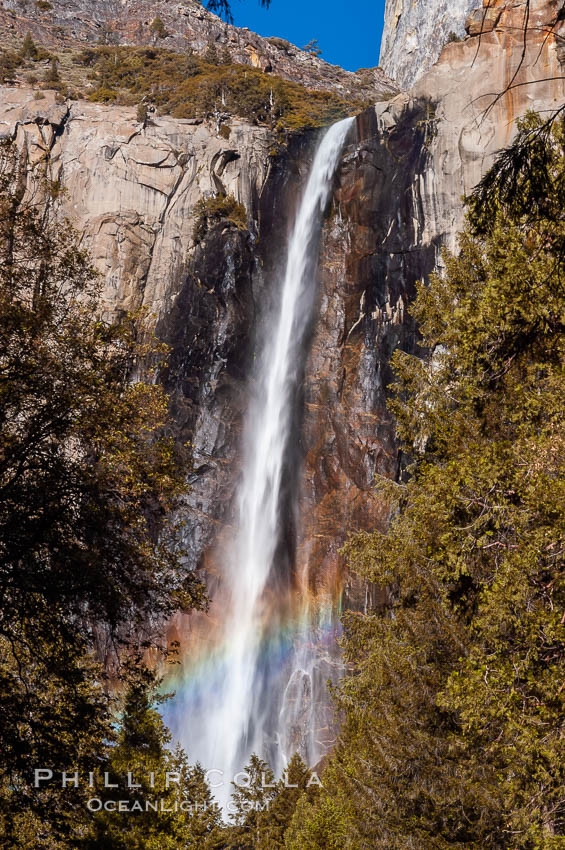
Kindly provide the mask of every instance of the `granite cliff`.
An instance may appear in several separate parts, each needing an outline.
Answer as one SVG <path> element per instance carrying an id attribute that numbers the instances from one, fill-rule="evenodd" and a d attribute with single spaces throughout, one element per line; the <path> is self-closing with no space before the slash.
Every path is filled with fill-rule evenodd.
<path id="1" fill-rule="evenodd" d="M 378 477 L 396 478 L 402 465 L 386 403 L 390 354 L 398 344 L 413 351 L 417 335 L 407 312 L 416 282 L 441 265 L 441 248 L 456 248 L 456 234 L 463 221 L 462 195 L 473 187 L 491 163 L 495 152 L 513 139 L 515 119 L 530 109 L 551 110 L 563 104 L 562 42 L 565 32 L 556 0 L 532 0 L 532 22 L 523 59 L 521 30 L 524 2 L 496 3 L 497 18 L 491 27 L 470 28 L 467 40 L 445 44 L 437 63 L 408 92 L 383 101 L 383 90 L 374 90 L 374 105 L 359 115 L 343 158 L 322 238 L 318 313 L 297 410 L 297 453 L 302 462 L 299 515 L 289 514 L 282 539 L 297 574 L 308 574 L 311 588 L 336 616 L 340 605 L 363 606 L 370 589 L 349 583 L 338 551 L 350 530 L 386 525 L 387 513 L 373 491 Z M 160 115 L 141 125 L 131 107 L 62 101 L 54 91 L 37 100 L 31 87 L 3 87 L 0 92 L 0 133 L 17 141 L 31 165 L 64 188 L 57 201 L 57 212 L 68 216 L 81 231 L 104 280 L 103 310 L 108 316 L 144 305 L 155 328 L 172 347 L 170 366 L 162 378 L 171 394 L 175 438 L 192 443 L 194 462 L 184 506 L 187 546 L 193 566 L 207 570 L 212 591 L 222 582 L 217 543 L 231 520 L 233 491 L 238 472 L 239 441 L 246 382 L 275 278 L 272 272 L 284 250 L 298 195 L 308 170 L 316 134 L 308 131 L 291 135 L 275 150 L 270 129 L 234 119 L 227 140 L 213 120 L 180 120 Z M 201 241 L 193 239 L 197 200 L 220 192 L 231 194 L 246 208 L 247 226 L 225 219 L 211 226 Z M 324 682 L 336 661 L 332 648 L 320 647 L 319 673 L 311 693 L 320 744 L 331 746 Z M 184 647 L 222 616 L 214 606 L 205 627 L 199 618 L 177 619 L 169 634 Z M 513 87 L 498 97 L 515 73 Z"/>
<path id="2" fill-rule="evenodd" d="M 384 26 L 380 54 L 380 67 L 403 88 L 408 88 L 432 66 L 449 38 L 462 39 L 465 34 L 465 22 L 468 15 L 479 4 L 479 0 L 421 0 L 417 2 L 410 0 L 386 0 Z"/>
<path id="3" fill-rule="evenodd" d="M 528 25 L 530 30 L 550 31 L 559 14 L 560 3 L 548 4 L 533 3 L 529 5 L 523 2 L 507 3 L 502 0 L 428 0 L 416 3 L 405 0 L 386 0 L 385 19 L 380 54 L 380 66 L 401 88 L 409 89 L 432 67 L 448 44 L 495 31 L 499 36 L 500 45 L 504 48 L 512 34 L 519 37 L 529 15 Z M 554 37 L 557 49 L 563 52 L 563 40 L 557 29 Z"/>
<path id="4" fill-rule="evenodd" d="M 378 476 L 395 477 L 401 461 L 394 445 L 394 427 L 386 412 L 386 388 L 390 378 L 388 359 L 397 344 L 408 350 L 416 343 L 408 311 L 415 283 L 441 266 L 441 249 L 457 250 L 457 233 L 464 223 L 462 196 L 471 191 L 492 162 L 496 152 L 512 142 L 518 117 L 528 110 L 551 111 L 562 105 L 565 91 L 560 49 L 565 25 L 559 23 L 548 39 L 547 29 L 559 16 L 557 4 L 536 0 L 532 4 L 533 24 L 528 33 L 526 55 L 521 63 L 521 28 L 523 2 L 498 5 L 500 27 L 471 38 L 445 46 L 438 61 L 410 91 L 363 113 L 357 120 L 357 139 L 344 158 L 334 202 L 336 215 L 327 222 L 321 262 L 321 309 L 306 379 L 305 437 L 307 449 L 303 516 L 306 533 L 298 555 L 311 561 L 311 570 L 326 576 L 340 574 L 338 550 L 347 529 L 385 521 L 378 500 L 368 495 Z M 498 97 L 515 72 L 514 88 Z"/>

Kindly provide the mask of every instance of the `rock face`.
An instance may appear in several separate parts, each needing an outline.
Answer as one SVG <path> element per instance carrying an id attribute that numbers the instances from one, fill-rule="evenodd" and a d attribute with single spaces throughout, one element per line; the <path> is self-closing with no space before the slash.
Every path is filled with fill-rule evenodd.
<path id="1" fill-rule="evenodd" d="M 479 4 L 479 0 L 401 0 L 386 0 L 384 29 L 381 43 L 380 66 L 402 88 L 407 89 L 434 64 L 451 33 L 460 38 L 465 34 L 464 24 L 469 12 Z"/>
<path id="2" fill-rule="evenodd" d="M 49 8 L 43 8 L 33 0 L 4 0 L 0 9 L 0 35 L 8 43 L 30 31 L 36 42 L 50 49 L 73 48 L 99 44 L 150 45 L 181 52 L 191 50 L 201 55 L 213 44 L 219 53 L 226 52 L 234 62 L 262 69 L 266 73 L 273 73 L 312 89 L 329 90 L 353 99 L 374 100 L 386 93 L 394 93 L 397 89 L 380 68 L 367 69 L 353 73 L 328 63 L 312 53 L 306 52 L 281 38 L 264 38 L 246 29 L 232 26 L 204 8 L 198 0 L 171 2 L 167 0 L 49 0 Z M 164 29 L 156 31 L 154 21 L 159 18 Z"/>
<path id="3" fill-rule="evenodd" d="M 297 412 L 301 461 L 300 508 L 290 522 L 295 575 L 307 576 L 313 597 L 335 625 L 340 606 L 363 607 L 371 590 L 347 578 L 339 551 L 349 531 L 386 526 L 388 515 L 374 488 L 380 477 L 396 478 L 401 466 L 392 422 L 386 408 L 390 354 L 398 346 L 414 351 L 417 337 L 407 311 L 417 279 L 426 278 L 440 263 L 441 247 L 454 248 L 463 217 L 461 195 L 469 192 L 515 132 L 515 119 L 529 109 L 550 110 L 562 105 L 565 92 L 560 49 L 565 33 L 556 1 L 532 0 L 526 52 L 521 63 L 524 2 L 497 3 L 497 24 L 480 36 L 445 45 L 437 63 L 410 90 L 363 112 L 344 155 L 323 234 L 319 270 L 319 306 Z M 58 104 L 54 92 L 36 101 L 31 90 L 0 88 L 0 136 L 15 138 L 37 168 L 63 184 L 60 208 L 82 232 L 104 280 L 103 308 L 107 315 L 145 305 L 159 334 L 172 346 L 170 367 L 162 377 L 172 397 L 175 437 L 193 443 L 194 467 L 183 509 L 190 563 L 208 569 L 212 593 L 222 577 L 215 544 L 230 521 L 238 468 L 240 424 L 246 401 L 246 386 L 266 304 L 276 295 L 274 270 L 283 255 L 298 196 L 309 169 L 315 137 L 311 134 L 291 138 L 287 147 L 274 156 L 268 130 L 234 121 L 228 141 L 219 135 L 214 124 L 158 118 L 140 128 L 131 109 L 78 102 Z M 193 240 L 195 203 L 203 196 L 220 191 L 233 194 L 247 208 L 247 230 L 227 221 L 215 225 L 198 245 Z M 330 747 L 332 735 L 327 719 L 325 680 L 336 660 L 332 648 L 320 643 L 319 666 L 307 699 L 315 706 L 317 740 Z M 181 617 L 171 627 L 171 637 L 181 640 L 181 650 L 192 647 L 196 636 L 213 633 L 215 612 L 210 621 Z M 512 89 L 497 97 L 516 73 Z"/>
<path id="4" fill-rule="evenodd" d="M 346 150 L 334 199 L 333 214 L 326 223 L 320 270 L 320 313 L 307 370 L 305 420 L 306 471 L 302 506 L 303 538 L 299 548 L 300 569 L 307 568 L 315 580 L 330 583 L 344 572 L 338 553 L 348 531 L 387 523 L 381 503 L 370 493 L 380 476 L 395 478 L 400 467 L 392 423 L 385 409 L 390 355 L 397 345 L 412 351 L 416 337 L 407 311 L 417 280 L 424 279 L 441 264 L 441 248 L 457 249 L 457 234 L 463 224 L 462 195 L 469 193 L 492 163 L 496 152 L 510 143 L 516 131 L 515 119 L 530 109 L 550 112 L 563 104 L 565 81 L 557 52 L 565 34 L 565 21 L 558 22 L 558 5 L 544 0 L 531 0 L 531 21 L 524 60 L 521 64 L 523 3 L 513 2 L 499 5 L 500 27 L 481 36 L 445 45 L 437 64 L 409 91 L 360 115 L 357 122 L 357 141 Z M 516 71 L 515 88 L 497 98 Z M 363 602 L 352 587 L 352 604 Z"/>
<path id="5" fill-rule="evenodd" d="M 66 187 L 61 211 L 74 223 L 103 278 L 102 309 L 107 319 L 119 315 L 120 311 L 146 308 L 151 323 L 173 347 L 170 368 L 164 379 L 172 395 L 176 438 L 193 443 L 194 469 L 186 509 L 190 516 L 186 541 L 196 565 L 232 492 L 224 480 L 227 473 L 231 482 L 229 460 L 234 458 L 242 402 L 241 398 L 254 312 L 251 280 L 257 261 L 253 246 L 257 235 L 259 198 L 271 167 L 269 131 L 233 121 L 229 141 L 217 134 L 215 124 L 156 118 L 141 129 L 133 109 L 81 103 L 57 104 L 55 92 L 46 92 L 43 100 L 34 100 L 33 91 L 3 88 L 0 95 L 0 136 L 12 138 L 27 149 L 29 162 L 47 168 L 49 177 Z M 227 223 L 212 229 L 200 246 L 193 243 L 194 209 L 198 200 L 221 191 L 234 196 L 248 210 L 248 231 Z"/>

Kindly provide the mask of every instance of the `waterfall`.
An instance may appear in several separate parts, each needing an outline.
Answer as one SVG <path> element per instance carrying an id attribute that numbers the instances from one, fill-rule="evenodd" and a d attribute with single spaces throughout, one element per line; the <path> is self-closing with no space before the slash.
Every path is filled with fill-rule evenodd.
<path id="1" fill-rule="evenodd" d="M 315 284 L 319 242 L 324 212 L 331 194 L 334 176 L 352 119 L 342 120 L 329 128 L 319 143 L 291 234 L 278 303 L 271 318 L 251 390 L 248 410 L 245 418 L 242 473 L 236 494 L 236 533 L 224 567 L 225 594 L 223 617 L 223 651 L 211 666 L 206 692 L 192 697 L 181 738 L 191 761 L 200 760 L 205 768 L 223 772 L 224 786 L 216 790 L 218 799 L 225 802 L 231 791 L 230 783 L 253 751 L 270 758 L 275 768 L 281 769 L 286 755 L 280 743 L 280 723 L 289 722 L 288 694 L 310 689 L 303 650 L 294 648 L 286 665 L 286 681 L 276 681 L 285 665 L 282 642 L 266 662 L 262 654 L 273 618 L 283 620 L 282 610 L 288 603 L 289 583 L 278 576 L 277 552 L 281 542 L 281 515 L 285 468 L 294 419 L 296 390 L 304 365 L 308 332 L 312 323 L 316 292 Z M 211 776 L 212 785 L 219 785 L 220 773 Z"/>

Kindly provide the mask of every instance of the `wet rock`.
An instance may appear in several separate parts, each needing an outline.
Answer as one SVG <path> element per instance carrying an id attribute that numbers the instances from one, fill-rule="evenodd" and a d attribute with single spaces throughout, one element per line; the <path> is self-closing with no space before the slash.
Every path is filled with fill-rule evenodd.
<path id="1" fill-rule="evenodd" d="M 232 498 L 236 453 L 239 445 L 240 428 L 246 400 L 246 382 L 255 309 L 252 293 L 253 249 L 250 233 L 227 223 L 220 222 L 211 229 L 191 257 L 179 291 L 172 307 L 157 325 L 157 335 L 171 347 L 169 365 L 161 379 L 170 395 L 175 439 L 184 444 L 191 444 L 192 468 L 181 512 L 185 521 L 182 541 L 193 565 L 199 567 L 205 550 L 213 544 L 218 533 L 218 524 L 227 521 Z"/>

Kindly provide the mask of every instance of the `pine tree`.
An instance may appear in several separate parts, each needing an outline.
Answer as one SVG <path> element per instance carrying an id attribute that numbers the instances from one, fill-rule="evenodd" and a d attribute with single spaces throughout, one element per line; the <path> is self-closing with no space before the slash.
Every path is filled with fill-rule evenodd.
<path id="1" fill-rule="evenodd" d="M 317 798 L 319 788 L 317 783 L 312 781 L 312 774 L 299 755 L 294 754 L 279 780 L 275 782 L 274 774 L 266 762 L 253 755 L 243 772 L 245 776 L 241 785 L 235 785 L 231 803 L 229 808 L 234 825 L 224 829 L 222 834 L 225 846 L 234 850 L 284 850 L 287 831 L 297 809 L 312 804 Z"/>
<path id="2" fill-rule="evenodd" d="M 209 42 L 209 43 L 207 48 L 203 55 L 204 61 L 209 64 L 214 66 L 220 64 L 218 53 L 215 42 Z"/>
<path id="3" fill-rule="evenodd" d="M 58 69 L 58 61 L 56 57 L 52 57 L 50 61 L 49 67 L 45 73 L 44 77 L 44 81 L 48 83 L 52 83 L 56 84 L 61 82 L 61 78 Z"/>
<path id="4" fill-rule="evenodd" d="M 166 773 L 168 768 L 167 747 L 171 736 L 165 728 L 157 707 L 163 700 L 158 696 L 153 674 L 145 668 L 137 669 L 126 691 L 114 744 L 109 750 L 102 770 L 97 773 L 98 784 L 91 795 L 103 804 L 116 799 L 125 801 L 131 809 L 137 801 L 140 808 L 124 818 L 102 808 L 93 814 L 88 836 L 84 842 L 85 848 L 112 848 L 116 850 L 135 850 L 152 847 L 157 835 L 163 848 L 174 847 L 170 836 L 173 829 L 170 816 L 146 808 L 146 802 L 161 808 L 161 800 L 170 798 L 166 783 Z M 118 787 L 105 787 L 101 779 L 106 773 L 109 778 L 109 785 Z"/>
<path id="5" fill-rule="evenodd" d="M 230 816 L 234 825 L 227 830 L 227 847 L 239 850 L 253 850 L 264 847 L 268 831 L 269 808 L 277 793 L 274 774 L 268 764 L 257 756 L 253 754 L 245 767 L 239 784 L 233 783 L 234 788 L 229 808 Z"/>
<path id="6" fill-rule="evenodd" d="M 289 762 L 276 786 L 276 793 L 263 817 L 262 843 L 256 844 L 257 850 L 282 850 L 285 846 L 285 835 L 296 810 L 299 801 L 313 802 L 318 792 L 318 785 L 311 781 L 311 772 L 298 754 L 294 754 Z"/>
<path id="7" fill-rule="evenodd" d="M 181 747 L 170 750 L 171 737 L 157 708 L 168 698 L 159 694 L 158 683 L 153 672 L 142 666 L 135 668 L 123 702 L 121 718 L 114 745 L 109 749 L 106 763 L 99 772 L 101 778 L 105 772 L 119 789 L 106 789 L 100 781 L 95 793 L 101 801 L 119 799 L 126 802 L 129 809 L 125 819 L 103 809 L 94 816 L 83 845 L 86 849 L 111 848 L 115 850 L 176 850 L 181 847 L 203 850 L 219 850 L 221 835 L 221 812 L 214 802 L 202 766 L 191 767 Z"/>
<path id="8" fill-rule="evenodd" d="M 199 850 L 221 850 L 225 845 L 224 828 L 221 811 L 218 804 L 214 799 L 203 767 L 199 764 L 189 766 L 184 752 L 178 748 L 171 758 L 172 769 L 176 770 L 181 776 L 180 789 L 177 799 L 186 801 L 189 805 L 184 816 L 180 830 L 186 846 Z"/>
<path id="9" fill-rule="evenodd" d="M 32 37 L 30 32 L 28 31 L 25 36 L 20 51 L 21 58 L 34 60 L 38 58 L 38 50 Z"/>
<path id="10" fill-rule="evenodd" d="M 354 838 L 353 816 L 348 818 L 347 801 L 343 797 L 334 802 L 329 796 L 323 795 L 314 804 L 308 800 L 306 796 L 302 796 L 298 801 L 295 813 L 285 833 L 285 842 L 283 846 L 287 850 L 336 850 L 364 850 L 369 846 L 365 844 L 358 844 Z"/>
<path id="11" fill-rule="evenodd" d="M 150 30 L 157 38 L 162 39 L 166 38 L 169 34 L 162 20 L 159 16 L 156 16 L 151 23 Z"/>

